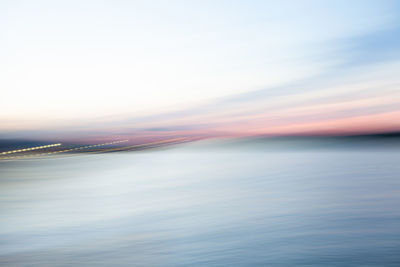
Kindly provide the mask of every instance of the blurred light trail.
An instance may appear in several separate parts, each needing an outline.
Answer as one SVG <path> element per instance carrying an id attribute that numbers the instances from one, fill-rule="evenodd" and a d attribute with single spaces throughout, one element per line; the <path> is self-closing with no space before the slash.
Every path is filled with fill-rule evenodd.
<path id="1" fill-rule="evenodd" d="M 30 151 L 34 150 L 43 149 L 47 148 L 54 147 L 62 145 L 61 143 L 58 143 L 49 145 L 41 146 L 40 146 L 28 148 L 15 150 L 2 152 L 1 151 L 0 155 L 10 154 L 14 153 Z"/>
<path id="2" fill-rule="evenodd" d="M 70 149 L 69 149 L 47 153 L 45 154 L 52 154 L 59 153 L 68 152 L 76 150 L 83 150 L 83 149 L 96 147 L 109 145 L 116 144 L 124 142 L 126 142 L 129 140 L 118 140 L 120 141 L 116 141 L 100 144 L 84 146 Z"/>
<path id="3" fill-rule="evenodd" d="M 38 157 L 45 156 L 62 153 L 75 151 L 98 147 L 103 146 L 116 144 L 130 141 L 128 140 L 119 140 L 117 141 L 93 145 L 82 146 L 74 148 L 48 152 L 42 153 L 25 155 L 6 157 L 0 157 L 1 160 L 18 159 L 36 158 Z M 164 144 L 172 144 L 178 141 L 187 141 L 187 138 L 173 138 L 171 139 L 158 141 L 147 143 L 139 144 L 128 146 L 113 148 L 107 148 L 98 150 L 83 152 L 84 154 L 99 153 L 110 152 L 115 151 L 124 151 L 136 148 L 141 148 Z"/>
<path id="4" fill-rule="evenodd" d="M 1 159 L 11 159 L 26 158 L 38 156 L 54 154 L 68 152 L 72 151 L 79 150 L 96 147 L 102 146 L 115 144 L 129 141 L 127 140 L 118 140 L 120 141 L 116 141 L 105 143 L 93 145 L 84 146 L 68 149 L 56 151 L 49 152 L 43 153 L 34 154 L 26 155 L 19 156 L 5 157 L 0 158 Z M 46 146 L 46 148 L 52 147 L 50 146 Z M 62 145 L 60 144 L 62 143 L 58 144 L 56 145 Z M 40 148 L 44 148 L 44 145 L 43 147 Z"/>
<path id="5" fill-rule="evenodd" d="M 147 147 L 166 143 L 171 144 L 177 141 L 186 141 L 190 139 L 184 138 L 172 138 L 174 139 L 170 139 L 158 141 L 147 143 L 134 145 L 130 146 L 115 148 L 104 149 L 90 152 L 86 152 L 89 153 L 95 153 L 106 152 L 119 151 L 128 150 L 136 148 Z"/>

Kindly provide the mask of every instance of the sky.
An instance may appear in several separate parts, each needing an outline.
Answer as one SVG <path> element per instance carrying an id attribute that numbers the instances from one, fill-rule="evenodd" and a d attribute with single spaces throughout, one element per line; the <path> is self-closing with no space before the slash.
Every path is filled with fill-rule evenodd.
<path id="1" fill-rule="evenodd" d="M 27 137 L 71 137 L 104 135 L 225 135 L 329 133 L 333 134 L 392 131 L 400 130 L 400 4 L 396 1 L 211 1 L 30 1 L 0 1 L 0 138 Z"/>

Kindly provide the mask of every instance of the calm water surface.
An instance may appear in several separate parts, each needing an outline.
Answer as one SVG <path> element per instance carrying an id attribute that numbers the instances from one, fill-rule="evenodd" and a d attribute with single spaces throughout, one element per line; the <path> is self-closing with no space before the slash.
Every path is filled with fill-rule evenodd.
<path id="1" fill-rule="evenodd" d="M 9 162 L 0 162 L 0 265 L 9 266 L 400 266 L 400 155 L 398 150 L 369 150 L 323 149 L 263 151 L 251 148 L 228 149 L 224 148 L 206 149 L 184 147 L 167 150 L 142 153 L 121 153 Z"/>

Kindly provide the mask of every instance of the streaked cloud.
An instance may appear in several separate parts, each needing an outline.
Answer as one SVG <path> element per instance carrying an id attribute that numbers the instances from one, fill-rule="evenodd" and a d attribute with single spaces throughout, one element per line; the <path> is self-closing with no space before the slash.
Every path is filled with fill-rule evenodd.
<path id="1" fill-rule="evenodd" d="M 4 4 L 1 32 L 4 40 L 0 54 L 5 60 L 0 65 L 6 75 L 0 83 L 4 90 L 1 102 L 3 111 L 0 117 L 2 137 L 16 136 L 31 136 L 62 137 L 112 135 L 211 135 L 219 133 L 230 134 L 274 134 L 295 132 L 300 128 L 311 133 L 327 127 L 333 131 L 345 131 L 349 120 L 356 124 L 370 118 L 370 130 L 400 130 L 400 125 L 380 123 L 400 110 L 399 84 L 400 70 L 399 5 L 392 1 L 337 1 L 333 2 L 309 1 L 249 2 L 241 1 L 213 3 L 161 2 L 102 2 L 91 10 L 73 1 L 67 4 L 46 2 L 33 6 L 28 2 Z"/>

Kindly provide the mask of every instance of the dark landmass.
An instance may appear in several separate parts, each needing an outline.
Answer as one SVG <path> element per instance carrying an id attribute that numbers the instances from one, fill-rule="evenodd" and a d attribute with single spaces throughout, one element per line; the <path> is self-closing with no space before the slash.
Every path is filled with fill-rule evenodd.
<path id="1" fill-rule="evenodd" d="M 388 133 L 368 134 L 362 135 L 322 136 L 258 136 L 219 140 L 208 142 L 207 139 L 194 147 L 202 149 L 226 148 L 241 149 L 252 149 L 269 151 L 272 150 L 289 150 L 326 149 L 348 149 L 352 150 L 363 149 L 400 149 L 400 132 L 386 132 Z M 164 147 L 183 142 L 170 142 L 151 144 L 152 143 L 143 144 L 137 143 L 133 145 L 130 143 L 93 145 L 93 144 L 62 143 L 60 146 L 8 154 L 3 153 L 9 151 L 52 144 L 59 142 L 52 140 L 47 142 L 43 141 L 12 139 L 14 140 L 0 140 L 0 153 L 0 159 L 5 159 L 22 157 L 35 157 L 47 154 L 52 155 L 84 153 L 106 153 L 126 151 L 133 151 Z"/>
<path id="2" fill-rule="evenodd" d="M 397 150 L 400 149 L 400 132 L 389 132 L 391 133 L 368 134 L 331 136 L 323 135 L 313 136 L 309 135 L 295 136 L 256 136 L 222 140 L 212 141 L 206 141 L 195 147 L 201 149 L 225 148 L 228 149 L 246 149 L 262 151 L 275 151 L 284 150 L 299 151 L 321 149 L 346 149 L 350 150 L 367 149 L 393 149 Z"/>

